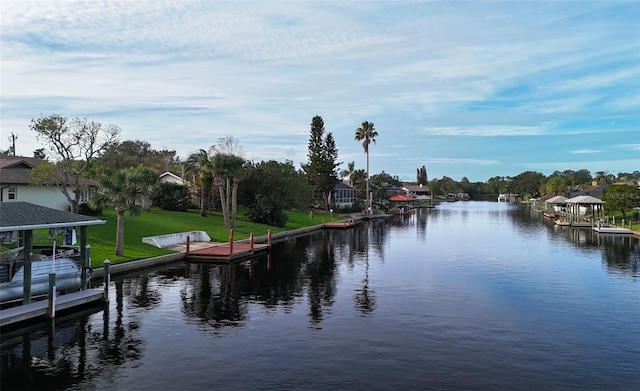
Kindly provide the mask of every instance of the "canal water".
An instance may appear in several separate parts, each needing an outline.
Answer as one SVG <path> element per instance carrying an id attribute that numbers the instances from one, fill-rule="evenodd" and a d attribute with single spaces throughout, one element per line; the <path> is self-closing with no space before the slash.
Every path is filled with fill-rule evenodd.
<path id="1" fill-rule="evenodd" d="M 232 266 L 184 264 L 113 279 L 110 289 L 111 303 L 78 316 L 2 335 L 1 390 L 486 390 L 491 389 L 526 390 L 640 390 L 640 246 L 635 238 L 598 235 L 588 230 L 557 228 L 522 205 L 490 202 L 455 202 L 411 216 L 365 222 L 353 229 L 320 232 L 275 244 L 270 255 Z"/>

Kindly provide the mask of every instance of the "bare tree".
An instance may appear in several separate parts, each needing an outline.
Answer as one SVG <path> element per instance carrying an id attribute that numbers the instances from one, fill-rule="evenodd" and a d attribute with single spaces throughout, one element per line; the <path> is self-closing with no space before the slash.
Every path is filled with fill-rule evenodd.
<path id="1" fill-rule="evenodd" d="M 69 203 L 72 211 L 77 213 L 80 200 L 85 196 L 86 180 L 83 176 L 94 159 L 101 155 L 108 147 L 117 142 L 120 132 L 120 128 L 114 125 L 104 126 L 98 122 L 84 118 L 75 118 L 70 121 L 57 113 L 46 117 L 43 116 L 37 119 L 32 119 L 30 128 L 37 133 L 36 138 L 51 152 L 48 156 L 56 163 L 56 176 L 55 181 Z"/>

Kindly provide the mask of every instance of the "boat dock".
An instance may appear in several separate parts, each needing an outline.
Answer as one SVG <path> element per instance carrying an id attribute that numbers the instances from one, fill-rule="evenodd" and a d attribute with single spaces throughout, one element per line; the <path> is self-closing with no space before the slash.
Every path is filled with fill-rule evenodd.
<path id="1" fill-rule="evenodd" d="M 323 224 L 323 228 L 334 229 L 346 229 L 354 227 L 357 223 L 357 222 L 352 219 L 346 219 L 348 220 L 344 220 L 326 223 Z"/>
<path id="2" fill-rule="evenodd" d="M 38 318 L 50 316 L 49 311 L 49 300 L 41 300 L 32 303 L 9 308 L 0 311 L 0 327 L 3 327 L 26 321 L 32 320 Z M 104 293 L 103 289 L 88 289 L 57 296 L 55 302 L 55 312 L 68 310 L 105 300 L 104 299 Z"/>
<path id="3" fill-rule="evenodd" d="M 266 252 L 270 249 L 270 244 L 262 244 L 235 242 L 233 244 L 227 243 L 223 243 L 197 249 L 187 251 L 185 255 L 187 261 L 208 261 L 229 262 L 243 258 L 246 258 Z"/>

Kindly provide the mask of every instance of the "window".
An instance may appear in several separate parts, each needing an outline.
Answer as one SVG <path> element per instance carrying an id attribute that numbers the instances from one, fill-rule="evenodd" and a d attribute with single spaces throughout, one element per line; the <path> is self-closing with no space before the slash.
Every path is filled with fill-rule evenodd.
<path id="1" fill-rule="evenodd" d="M 16 198 L 16 188 L 15 186 L 12 186 L 8 187 L 8 199 L 11 200 L 15 200 Z"/>

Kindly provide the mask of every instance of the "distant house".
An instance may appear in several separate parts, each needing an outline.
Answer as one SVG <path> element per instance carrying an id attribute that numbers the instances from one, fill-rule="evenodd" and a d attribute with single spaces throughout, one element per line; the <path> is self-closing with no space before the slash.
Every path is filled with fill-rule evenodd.
<path id="1" fill-rule="evenodd" d="M 590 196 L 598 198 L 602 198 L 603 195 L 609 185 L 605 184 L 603 185 L 599 185 L 595 183 L 591 185 L 583 185 L 579 186 L 577 190 L 570 192 L 568 198 L 573 198 L 579 196 Z"/>
<path id="2" fill-rule="evenodd" d="M 184 180 L 179 176 L 173 173 L 169 172 L 165 172 L 159 176 L 159 181 L 162 183 L 172 183 L 180 185 L 187 185 L 187 182 Z"/>
<path id="3" fill-rule="evenodd" d="M 51 182 L 43 185 L 34 185 L 30 184 L 30 173 L 33 168 L 43 163 L 41 159 L 36 158 L 13 156 L 2 156 L 0 159 L 0 202 L 26 202 L 54 209 L 67 211 L 70 206 L 68 201 L 55 182 Z M 84 190 L 81 194 L 80 203 L 85 203 L 90 195 Z M 93 181 L 87 181 L 92 185 L 91 188 L 96 189 L 98 184 Z"/>
<path id="4" fill-rule="evenodd" d="M 331 195 L 332 199 L 332 202 L 336 207 L 341 208 L 352 207 L 356 201 L 357 197 L 357 193 L 356 189 L 350 186 L 343 183 L 339 183 L 335 186 Z"/>
<path id="5" fill-rule="evenodd" d="M 421 185 L 406 185 L 402 188 L 405 191 L 406 195 L 411 196 L 419 200 L 430 200 L 432 197 L 431 193 L 431 189 L 427 186 Z"/>

